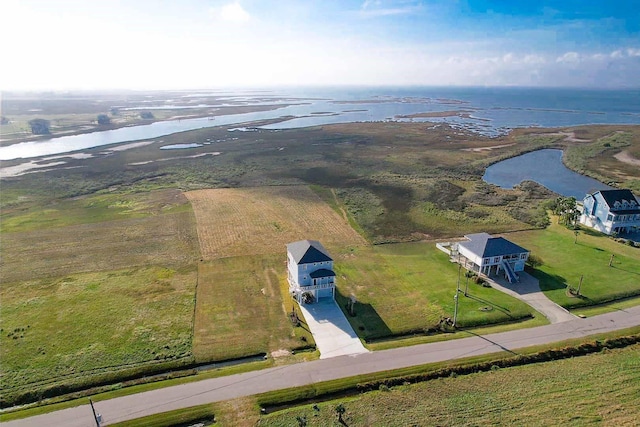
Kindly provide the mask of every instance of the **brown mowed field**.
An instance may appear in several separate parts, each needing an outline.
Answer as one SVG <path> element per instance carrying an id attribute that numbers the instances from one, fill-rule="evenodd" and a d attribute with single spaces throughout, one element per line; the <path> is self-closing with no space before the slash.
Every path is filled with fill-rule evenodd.
<path id="1" fill-rule="evenodd" d="M 345 218 L 338 214 L 307 186 L 281 186 L 273 187 L 195 190 L 186 193 L 195 213 L 201 252 L 203 259 L 208 260 L 235 256 L 258 255 L 282 253 L 285 260 L 285 245 L 290 242 L 305 239 L 320 240 L 327 248 L 366 245 L 365 239 L 352 229 Z"/>

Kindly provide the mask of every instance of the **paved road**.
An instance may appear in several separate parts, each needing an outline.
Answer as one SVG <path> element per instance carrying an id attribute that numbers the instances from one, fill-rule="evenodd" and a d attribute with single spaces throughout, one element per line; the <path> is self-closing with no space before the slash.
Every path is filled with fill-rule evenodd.
<path id="1" fill-rule="evenodd" d="M 549 299 L 541 290 L 539 284 L 539 280 L 526 272 L 523 271 L 518 273 L 520 277 L 520 281 L 516 283 L 510 283 L 505 279 L 500 276 L 493 277 L 489 279 L 493 288 L 508 294 L 526 303 L 544 315 L 552 324 L 559 323 L 575 319 L 576 317 L 567 310 Z"/>
<path id="2" fill-rule="evenodd" d="M 217 401 L 230 399 L 283 388 L 298 386 L 345 377 L 478 355 L 508 350 L 516 352 L 521 348 L 591 335 L 640 325 L 640 306 L 585 319 L 576 319 L 566 322 L 527 329 L 480 336 L 476 335 L 461 339 L 340 357 L 290 365 L 175 386 L 95 403 L 96 409 L 103 414 L 104 425 L 156 413 Z M 95 425 L 89 405 L 78 407 L 6 423 L 6 427 L 43 426 L 91 427 Z"/>
<path id="3" fill-rule="evenodd" d="M 363 345 L 342 311 L 333 299 L 326 298 L 312 304 L 301 305 L 300 309 L 314 338 L 317 347 L 320 352 L 320 359 L 324 359 L 347 355 L 364 353 L 369 352 Z"/>

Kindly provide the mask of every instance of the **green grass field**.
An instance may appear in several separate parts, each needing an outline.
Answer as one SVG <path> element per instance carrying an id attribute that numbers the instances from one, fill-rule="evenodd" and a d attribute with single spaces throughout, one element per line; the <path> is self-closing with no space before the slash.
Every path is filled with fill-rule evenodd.
<path id="1" fill-rule="evenodd" d="M 372 392 L 359 396 L 318 403 L 317 411 L 309 404 L 260 417 L 258 426 L 295 426 L 297 417 L 305 417 L 309 426 L 340 426 L 335 411 L 337 404 L 343 404 L 346 410 L 344 417 L 345 424 L 354 426 L 369 425 L 401 426 L 416 425 L 468 426 L 489 425 L 517 425 L 538 426 L 561 425 L 571 426 L 594 425 L 635 425 L 640 415 L 640 346 L 636 345 L 623 349 L 569 359 L 525 366 L 501 369 L 454 378 L 441 379 Z M 229 425 L 221 419 L 219 425 Z"/>
<path id="2" fill-rule="evenodd" d="M 454 317 L 454 296 L 457 284 L 458 270 L 456 264 L 451 263 L 447 255 L 436 248 L 434 242 L 385 245 L 354 249 L 339 255 L 336 260 L 337 286 L 342 298 L 338 301 L 346 305 L 346 298 L 353 294 L 357 297 L 356 316 L 348 318 L 357 332 L 365 339 L 373 339 L 393 335 L 424 332 L 435 328 L 442 317 Z M 468 297 L 460 296 L 458 322 L 459 326 L 466 327 L 512 321 L 530 317 L 535 312 L 522 302 L 493 289 L 470 283 Z M 465 289 L 466 281 L 462 270 L 461 289 Z"/>
<path id="3" fill-rule="evenodd" d="M 574 232 L 557 223 L 557 219 L 553 217 L 552 224 L 544 230 L 511 233 L 506 237 L 528 249 L 543 260 L 543 265 L 533 270 L 532 274 L 540 280 L 541 287 L 549 298 L 567 308 L 591 305 L 640 294 L 640 250 L 617 242 L 608 237 L 585 229 L 580 231 L 575 244 Z M 581 291 L 582 297 L 572 297 L 567 294 L 567 286 L 578 288 L 580 276 L 584 276 Z M 608 267 L 612 255 L 614 255 L 612 266 Z"/>
<path id="4" fill-rule="evenodd" d="M 100 195 L 62 201 L 45 206 L 36 204 L 24 209 L 4 209 L 2 215 L 2 284 L 0 291 L 2 314 L 0 321 L 0 358 L 2 362 L 2 391 L 5 398 L 28 391 L 41 390 L 54 385 L 75 384 L 91 384 L 93 377 L 134 367 L 181 359 L 192 360 L 192 323 L 197 272 L 195 263 L 198 253 L 194 216 L 186 199 L 179 191 L 170 190 L 138 195 Z"/>

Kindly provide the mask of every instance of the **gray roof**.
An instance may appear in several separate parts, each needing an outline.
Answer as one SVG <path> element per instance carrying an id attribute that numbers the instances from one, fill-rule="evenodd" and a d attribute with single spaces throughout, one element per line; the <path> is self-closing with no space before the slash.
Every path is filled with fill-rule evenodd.
<path id="1" fill-rule="evenodd" d="M 329 269 L 319 269 L 315 271 L 314 271 L 309 274 L 311 278 L 336 277 L 336 273 Z"/>
<path id="2" fill-rule="evenodd" d="M 478 256 L 485 258 L 496 256 L 508 255 L 524 253 L 529 251 L 514 243 L 513 243 L 502 237 L 493 237 L 487 233 L 478 233 L 464 236 L 470 241 L 466 242 L 461 242 L 457 245 L 464 247 Z"/>
<path id="3" fill-rule="evenodd" d="M 610 210 L 622 210 L 622 206 L 616 209 L 614 206 L 616 201 L 622 203 L 623 200 L 626 200 L 627 202 L 634 201 L 638 203 L 637 199 L 630 190 L 626 189 L 619 189 L 615 190 L 603 190 L 599 191 L 608 206 L 609 206 Z M 617 212 L 620 213 L 634 213 L 638 210 L 635 208 L 630 208 L 627 204 L 625 212 Z"/>
<path id="4" fill-rule="evenodd" d="M 292 256 L 294 260 L 298 265 L 303 264 L 318 262 L 332 261 L 332 260 L 327 251 L 319 241 L 313 240 L 303 240 L 295 242 L 287 244 L 287 250 Z"/>

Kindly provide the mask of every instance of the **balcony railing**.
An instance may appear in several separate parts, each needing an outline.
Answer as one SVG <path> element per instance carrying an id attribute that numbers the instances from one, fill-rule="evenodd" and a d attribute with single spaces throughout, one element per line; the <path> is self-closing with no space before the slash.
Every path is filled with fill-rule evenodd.
<path id="1" fill-rule="evenodd" d="M 305 285 L 299 286 L 295 286 L 291 288 L 302 291 L 304 291 L 302 292 L 308 291 L 324 289 L 330 289 L 335 287 L 335 283 L 328 283 L 326 284 L 322 284 L 303 286 Z"/>

